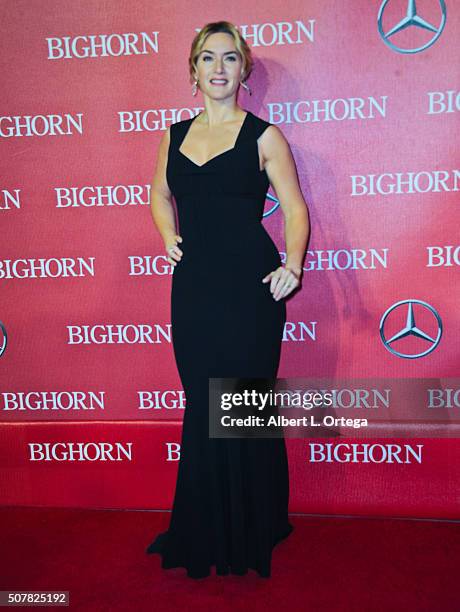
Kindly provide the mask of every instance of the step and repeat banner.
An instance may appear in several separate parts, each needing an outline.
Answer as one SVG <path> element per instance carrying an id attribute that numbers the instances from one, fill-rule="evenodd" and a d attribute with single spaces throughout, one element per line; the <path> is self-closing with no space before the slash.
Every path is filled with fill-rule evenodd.
<path id="1" fill-rule="evenodd" d="M 180 451 L 181 426 L 186 402 L 174 360 L 170 319 L 171 268 L 150 212 L 150 193 L 159 140 L 169 125 L 204 111 L 202 95 L 193 96 L 187 62 L 193 37 L 208 21 L 229 20 L 238 27 L 253 52 L 255 66 L 248 83 L 253 95 L 241 88 L 238 104 L 279 127 L 289 141 L 310 215 L 311 235 L 305 259 L 302 289 L 288 299 L 279 378 L 335 380 L 333 415 L 353 422 L 385 416 L 393 382 L 429 381 L 425 393 L 406 393 L 403 404 L 410 417 L 382 435 L 360 436 L 357 426 L 343 427 L 330 436 L 314 435 L 288 439 L 292 512 L 444 518 L 459 518 L 460 440 L 460 295 L 459 130 L 460 98 L 459 59 L 460 7 L 456 2 L 395 0 L 310 1 L 210 3 L 82 0 L 2 1 L 1 65 L 3 83 L 0 122 L 2 177 L 0 197 L 0 504 L 13 505 L 171 509 Z M 285 261 L 283 216 L 275 191 L 269 188 L 263 222 Z"/>

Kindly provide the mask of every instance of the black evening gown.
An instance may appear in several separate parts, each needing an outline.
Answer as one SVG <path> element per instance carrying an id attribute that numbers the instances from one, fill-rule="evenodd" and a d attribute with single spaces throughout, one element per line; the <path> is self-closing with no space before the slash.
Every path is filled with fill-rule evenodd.
<path id="1" fill-rule="evenodd" d="M 281 264 L 278 250 L 261 222 L 269 183 L 265 170 L 260 171 L 257 140 L 270 123 L 248 111 L 233 147 L 217 155 L 199 166 L 179 150 L 194 117 L 171 124 L 167 171 L 168 184 L 176 202 L 183 255 L 175 267 L 172 278 L 171 305 L 172 338 L 175 358 L 186 399 L 182 429 L 180 458 L 172 511 L 168 531 L 159 534 L 147 549 L 147 553 L 159 553 L 162 557 L 162 568 L 185 567 L 190 578 L 210 576 L 212 565 L 217 575 L 246 574 L 251 567 L 262 577 L 270 577 L 272 551 L 275 545 L 290 534 L 293 528 L 288 519 L 289 479 L 285 438 L 209 438 L 208 403 L 209 377 L 255 377 L 275 379 L 278 369 L 286 311 L 284 299 L 275 302 L 268 283 L 262 283 L 262 278 Z"/>

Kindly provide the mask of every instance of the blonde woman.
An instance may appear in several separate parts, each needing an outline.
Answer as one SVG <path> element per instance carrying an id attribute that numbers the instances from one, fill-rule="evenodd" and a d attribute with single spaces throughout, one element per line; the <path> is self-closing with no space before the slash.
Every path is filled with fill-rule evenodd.
<path id="1" fill-rule="evenodd" d="M 217 575 L 246 574 L 250 567 L 262 577 L 270 577 L 272 551 L 277 542 L 288 536 L 293 528 L 288 519 L 289 479 L 285 438 L 210 438 L 208 423 L 208 383 L 210 377 L 245 377 L 276 378 L 286 314 L 285 298 L 300 285 L 303 259 L 309 232 L 308 211 L 300 189 L 290 148 L 280 129 L 236 104 L 239 85 L 248 89 L 246 82 L 253 65 L 250 50 L 236 27 L 227 21 L 206 24 L 193 40 L 189 61 L 194 93 L 199 89 L 204 97 L 205 112 L 171 125 L 161 140 L 152 188 L 152 215 L 174 269 L 172 278 L 171 317 L 174 355 L 186 397 L 178 472 L 173 507 L 168 530 L 157 535 L 146 551 L 162 555 L 162 568 L 184 567 L 191 578 L 207 577 L 214 565 Z M 269 184 L 276 190 L 284 220 L 287 259 L 283 266 L 277 248 L 261 223 Z M 176 227 L 172 197 L 177 203 L 179 231 Z"/>

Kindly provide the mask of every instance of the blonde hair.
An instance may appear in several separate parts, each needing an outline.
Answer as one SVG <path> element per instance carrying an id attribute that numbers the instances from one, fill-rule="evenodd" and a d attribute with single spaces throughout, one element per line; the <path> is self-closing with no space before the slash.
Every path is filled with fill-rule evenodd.
<path id="1" fill-rule="evenodd" d="M 197 68 L 196 64 L 198 56 L 201 51 L 208 36 L 215 33 L 222 32 L 230 34 L 234 41 L 235 46 L 241 57 L 243 62 L 243 75 L 241 80 L 244 82 L 249 78 L 253 68 L 253 61 L 251 51 L 248 45 L 235 25 L 227 21 L 212 22 L 207 24 L 197 33 L 192 42 L 189 60 L 190 83 L 194 83 L 194 78 L 193 74 Z"/>

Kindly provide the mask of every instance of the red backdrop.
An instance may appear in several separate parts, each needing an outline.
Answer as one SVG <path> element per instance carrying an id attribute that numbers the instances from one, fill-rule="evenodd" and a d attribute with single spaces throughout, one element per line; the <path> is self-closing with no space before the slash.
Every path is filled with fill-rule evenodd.
<path id="1" fill-rule="evenodd" d="M 257 61 L 249 82 L 253 95 L 241 90 L 238 104 L 280 127 L 291 145 L 312 225 L 302 290 L 289 300 L 279 377 L 452 378 L 459 375 L 459 183 L 458 156 L 460 95 L 458 76 L 460 8 L 453 3 L 431 0 L 417 1 L 417 16 L 392 33 L 411 5 L 406 0 L 333 2 L 244 3 L 188 2 L 28 2 L 4 2 L 2 48 L 3 103 L 0 122 L 3 174 L 0 208 L 2 227 L 0 270 L 0 372 L 0 504 L 170 509 L 175 482 L 184 399 L 173 356 L 169 304 L 172 271 L 151 218 L 149 194 L 159 138 L 171 123 L 194 115 L 204 108 L 201 94 L 192 97 L 187 60 L 193 36 L 206 22 L 227 19 L 239 26 Z M 427 431 L 423 438 L 354 440 L 288 440 L 292 511 L 458 518 L 460 441 L 452 435 L 437 440 Z M 284 257 L 282 216 L 275 194 L 270 190 L 263 222 Z M 407 306 L 402 300 L 415 300 L 416 323 L 432 340 L 412 336 L 384 345 L 406 322 Z M 346 444 L 325 460 L 318 444 Z M 391 461 L 390 444 L 400 446 L 404 462 Z M 361 450 L 376 445 L 367 462 L 364 454 L 346 455 L 346 450 Z M 71 444 L 83 443 L 86 454 L 70 456 Z M 459 404 L 441 411 L 455 420 Z M 381 333 L 379 327 L 385 311 L 394 306 Z M 442 340 L 433 343 L 442 324 Z"/>

